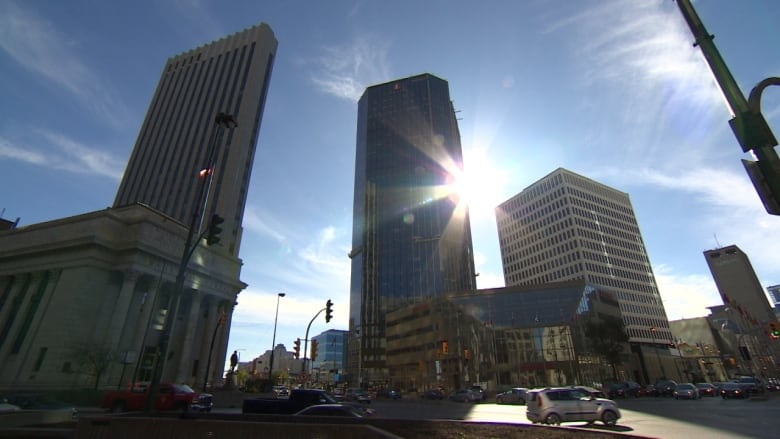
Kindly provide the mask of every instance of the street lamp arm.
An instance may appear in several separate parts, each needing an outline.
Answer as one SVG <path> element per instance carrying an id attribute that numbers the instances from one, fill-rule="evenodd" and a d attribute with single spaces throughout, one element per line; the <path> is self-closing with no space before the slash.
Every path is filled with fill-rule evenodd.
<path id="1" fill-rule="evenodd" d="M 770 77 L 763 80 L 752 89 L 749 95 L 748 101 L 748 105 L 753 112 L 757 113 L 761 113 L 761 97 L 763 90 L 767 87 L 771 85 L 780 85 L 780 77 Z"/>

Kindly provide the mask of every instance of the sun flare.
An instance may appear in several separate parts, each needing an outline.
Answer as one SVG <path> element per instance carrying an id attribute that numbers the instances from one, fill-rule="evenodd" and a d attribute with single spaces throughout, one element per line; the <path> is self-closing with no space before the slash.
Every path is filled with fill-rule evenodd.
<path id="1" fill-rule="evenodd" d="M 503 201 L 503 188 L 507 180 L 505 172 L 490 163 L 484 152 L 475 154 L 466 164 L 464 171 L 455 173 L 453 183 L 449 185 L 449 190 L 454 199 L 461 205 L 468 206 L 470 217 L 494 217 L 494 208 Z"/>

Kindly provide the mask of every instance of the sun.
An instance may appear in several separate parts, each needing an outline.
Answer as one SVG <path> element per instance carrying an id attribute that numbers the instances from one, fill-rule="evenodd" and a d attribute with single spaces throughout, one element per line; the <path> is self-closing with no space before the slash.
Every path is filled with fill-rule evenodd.
<path id="1" fill-rule="evenodd" d="M 454 181 L 448 186 L 453 198 L 461 205 L 468 206 L 470 217 L 494 217 L 494 208 L 503 201 L 503 189 L 508 179 L 505 172 L 490 162 L 489 158 L 484 150 L 480 149 L 472 152 L 468 159 L 464 159 L 464 170 L 454 172 Z"/>

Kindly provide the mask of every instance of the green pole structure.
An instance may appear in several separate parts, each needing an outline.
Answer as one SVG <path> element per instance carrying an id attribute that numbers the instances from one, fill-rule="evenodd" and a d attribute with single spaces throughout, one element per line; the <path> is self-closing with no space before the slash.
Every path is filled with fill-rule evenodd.
<path id="1" fill-rule="evenodd" d="M 733 132 L 744 152 L 752 151 L 757 161 L 741 160 L 768 213 L 780 216 L 780 161 L 774 148 L 778 143 L 761 112 L 760 105 L 761 92 L 769 85 L 780 85 L 780 78 L 768 78 L 758 84 L 750 93 L 750 98 L 746 99 L 713 42 L 714 36 L 709 34 L 689 0 L 677 0 L 677 4 L 695 39 L 694 47 L 700 48 L 726 101 L 733 118 L 729 122 Z"/>

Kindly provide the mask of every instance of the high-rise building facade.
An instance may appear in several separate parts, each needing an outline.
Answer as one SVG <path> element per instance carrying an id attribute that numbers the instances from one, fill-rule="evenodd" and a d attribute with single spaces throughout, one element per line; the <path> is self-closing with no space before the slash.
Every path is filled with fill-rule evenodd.
<path id="1" fill-rule="evenodd" d="M 161 380 L 198 386 L 221 380 L 228 342 L 228 330 L 238 295 L 247 285 L 240 280 L 242 261 L 238 258 L 240 227 L 259 127 L 277 43 L 269 26 L 262 24 L 169 59 L 140 132 L 113 208 L 21 227 L 0 225 L 0 388 L 31 389 L 115 388 L 119 384 L 153 379 L 164 323 L 173 313 L 174 298 L 178 297 L 178 307 L 169 337 L 168 349 Z M 199 186 L 197 178 L 211 147 L 217 146 L 218 157 L 210 186 L 211 192 L 204 216 L 215 212 L 226 218 L 221 246 L 195 245 L 182 286 L 177 284 L 177 274 Z M 217 130 L 215 114 L 231 113 L 239 127 L 229 130 Z"/>
<path id="2" fill-rule="evenodd" d="M 446 81 L 428 73 L 368 87 L 358 102 L 352 250 L 349 255 L 352 262 L 350 296 L 350 373 L 353 382 L 383 381 L 386 377 L 385 316 L 389 311 L 448 292 L 470 290 L 475 286 L 473 255 L 468 211 L 448 189 L 462 171 L 462 152 L 457 122 Z"/>
<path id="3" fill-rule="evenodd" d="M 777 319 L 773 310 L 753 268 L 746 254 L 736 244 L 703 252 L 706 261 L 725 306 L 732 305 L 736 316 L 745 321 L 746 325 L 758 327 L 763 326 Z"/>
<path id="4" fill-rule="evenodd" d="M 216 213 L 225 219 L 221 240 L 222 246 L 234 255 L 238 255 L 243 216 L 257 140 L 277 46 L 273 32 L 267 24 L 260 24 L 243 31 L 220 39 L 168 59 L 142 126 L 114 202 L 114 207 L 138 203 L 144 203 L 189 226 L 195 207 L 200 203 L 198 178 L 200 171 L 209 166 L 212 147 L 216 152 L 215 167 L 209 189 L 208 203 L 202 211 L 205 219 Z M 237 128 L 221 131 L 214 117 L 221 112 L 231 115 L 237 123 Z"/>
<path id="5" fill-rule="evenodd" d="M 521 285 L 578 279 L 603 287 L 616 293 L 629 339 L 633 342 L 656 343 L 671 343 L 673 339 L 666 314 L 628 194 L 617 190 L 567 170 L 559 168 L 531 185 L 496 208 L 499 238 L 506 285 Z"/>

